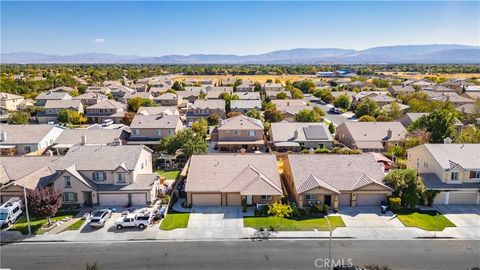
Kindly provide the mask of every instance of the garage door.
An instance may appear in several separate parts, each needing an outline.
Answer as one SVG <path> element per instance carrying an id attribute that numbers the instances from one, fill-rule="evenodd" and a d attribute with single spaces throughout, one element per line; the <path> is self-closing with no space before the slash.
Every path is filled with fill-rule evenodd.
<path id="1" fill-rule="evenodd" d="M 357 206 L 366 206 L 381 205 L 382 201 L 386 201 L 386 197 L 385 194 L 357 194 L 356 197 Z"/>
<path id="2" fill-rule="evenodd" d="M 338 201 L 340 206 L 350 206 L 351 204 L 351 194 L 341 194 L 339 195 L 338 196 Z"/>
<path id="3" fill-rule="evenodd" d="M 220 206 L 221 204 L 221 195 L 219 194 L 192 194 L 192 204 L 195 206 Z"/>
<path id="4" fill-rule="evenodd" d="M 241 205 L 241 195 L 239 194 L 227 194 L 227 205 L 230 206 L 237 206 Z"/>
<path id="5" fill-rule="evenodd" d="M 143 206 L 147 205 L 146 204 L 146 194 L 131 194 L 131 199 L 132 205 Z"/>
<path id="6" fill-rule="evenodd" d="M 476 204 L 477 202 L 477 193 L 475 192 L 450 192 L 449 199 L 449 204 Z"/>
<path id="7" fill-rule="evenodd" d="M 128 194 L 99 194 L 99 205 L 104 206 L 127 206 L 129 201 L 128 200 Z"/>
<path id="8" fill-rule="evenodd" d="M 433 204 L 445 204 L 446 194 L 446 192 L 441 192 L 439 193 L 435 196 Z"/>

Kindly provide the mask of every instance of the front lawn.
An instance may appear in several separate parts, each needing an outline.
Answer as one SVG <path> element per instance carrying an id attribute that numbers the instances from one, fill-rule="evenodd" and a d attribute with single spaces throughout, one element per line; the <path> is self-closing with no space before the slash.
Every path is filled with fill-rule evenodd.
<path id="1" fill-rule="evenodd" d="M 42 229 L 42 226 L 46 225 L 49 221 L 46 219 L 41 219 L 34 216 L 30 216 L 30 220 L 31 230 L 32 234 L 42 234 L 46 232 L 47 230 Z M 12 226 L 10 230 L 13 231 L 19 231 L 23 234 L 28 234 L 28 226 L 26 216 L 24 216 L 16 223 Z M 72 218 L 74 216 L 79 212 L 77 211 L 61 211 L 63 212 L 58 212 L 56 216 L 52 218 L 51 217 L 52 223 L 53 223 L 64 218 L 68 217 Z"/>
<path id="2" fill-rule="evenodd" d="M 244 217 L 244 227 L 251 227 L 258 230 L 259 228 L 268 229 L 272 226 L 276 231 L 310 231 L 315 229 L 323 231 L 328 231 L 329 227 L 326 218 L 312 218 L 290 219 L 275 217 Z M 330 216 L 329 218 L 332 230 L 339 227 L 346 227 L 341 217 L 337 216 Z"/>
<path id="3" fill-rule="evenodd" d="M 165 230 L 171 230 L 179 228 L 187 228 L 189 219 L 190 213 L 182 213 L 171 210 L 167 215 L 162 222 L 160 226 L 160 229 Z"/>
<path id="4" fill-rule="evenodd" d="M 81 219 L 78 220 L 63 230 L 63 231 L 74 230 L 79 230 L 85 222 L 87 220 Z"/>
<path id="5" fill-rule="evenodd" d="M 436 211 L 423 211 L 417 210 L 403 209 L 395 211 L 399 220 L 407 227 L 416 227 L 424 230 L 431 231 L 441 231 L 448 227 L 455 227 L 455 224 L 453 223 L 444 216 Z"/>
<path id="6" fill-rule="evenodd" d="M 179 170 L 169 171 L 159 170 L 155 170 L 155 173 L 160 174 L 158 175 L 163 176 L 167 179 L 170 179 L 175 180 L 179 174 L 180 172 Z"/>

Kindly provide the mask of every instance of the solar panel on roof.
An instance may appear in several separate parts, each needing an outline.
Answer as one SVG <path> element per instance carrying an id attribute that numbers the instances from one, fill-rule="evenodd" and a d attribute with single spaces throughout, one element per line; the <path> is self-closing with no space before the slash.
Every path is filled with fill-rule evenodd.
<path id="1" fill-rule="evenodd" d="M 327 139 L 328 137 L 326 133 L 324 128 L 321 126 L 307 126 L 309 127 L 304 127 L 303 130 L 306 138 L 310 140 L 323 139 Z"/>

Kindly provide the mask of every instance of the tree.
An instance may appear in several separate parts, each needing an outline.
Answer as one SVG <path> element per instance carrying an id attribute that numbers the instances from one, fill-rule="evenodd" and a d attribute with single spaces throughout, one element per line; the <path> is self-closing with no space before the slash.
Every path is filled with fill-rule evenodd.
<path id="1" fill-rule="evenodd" d="M 64 109 L 58 112 L 58 121 L 62 123 L 66 123 L 70 124 L 77 125 L 81 124 L 86 123 L 87 120 L 83 115 L 76 111 L 68 109 Z"/>
<path id="2" fill-rule="evenodd" d="M 229 112 L 230 112 L 231 106 L 231 101 L 234 100 L 238 100 L 241 98 L 237 95 L 239 94 L 231 94 L 227 92 L 222 92 L 219 96 L 220 99 L 224 99 L 225 101 L 226 111 Z"/>
<path id="3" fill-rule="evenodd" d="M 202 91 L 200 91 L 198 98 L 201 100 L 205 100 L 206 98 L 206 93 L 205 93 Z"/>
<path id="4" fill-rule="evenodd" d="M 309 93 L 311 89 L 312 90 L 315 89 L 316 85 L 315 84 L 312 80 L 308 79 L 304 80 L 303 80 L 295 84 L 295 87 L 299 89 L 304 93 Z"/>
<path id="5" fill-rule="evenodd" d="M 29 119 L 29 115 L 27 112 L 19 111 L 13 111 L 9 116 L 7 120 L 8 124 L 18 125 L 22 125 L 27 124 Z"/>
<path id="6" fill-rule="evenodd" d="M 208 124 L 206 119 L 205 118 L 201 118 L 193 122 L 191 127 L 194 132 L 201 136 L 205 136 L 207 134 L 208 128 Z"/>
<path id="7" fill-rule="evenodd" d="M 46 187 L 33 190 L 27 189 L 27 196 L 28 206 L 31 213 L 37 217 L 42 218 L 47 218 L 49 227 L 51 224 L 51 217 L 55 216 L 59 207 L 61 206 L 62 202 L 62 193 L 55 189 L 51 187 Z"/>
<path id="8" fill-rule="evenodd" d="M 480 129 L 477 129 L 474 125 L 470 124 L 463 127 L 458 137 L 459 138 L 456 138 L 455 142 L 460 143 L 480 143 Z"/>
<path id="9" fill-rule="evenodd" d="M 132 112 L 126 112 L 123 117 L 122 119 L 122 123 L 126 125 L 130 125 L 134 117 L 135 117 L 136 113 Z"/>
<path id="10" fill-rule="evenodd" d="M 343 94 L 341 95 L 339 95 L 334 101 L 334 106 L 340 108 L 347 110 L 350 108 L 350 99 L 347 95 Z"/>
<path id="11" fill-rule="evenodd" d="M 229 118 L 235 117 L 243 114 L 240 112 L 235 111 L 227 113 L 226 117 Z"/>
<path id="12" fill-rule="evenodd" d="M 313 106 L 313 109 L 311 110 L 315 111 L 316 114 L 321 117 L 325 116 L 325 112 L 319 107 L 317 106 Z"/>
<path id="13" fill-rule="evenodd" d="M 303 109 L 302 111 L 301 109 L 295 117 L 295 121 L 298 122 L 319 122 L 322 120 L 320 115 L 314 110 Z"/>
<path id="14" fill-rule="evenodd" d="M 172 86 L 172 90 L 173 89 L 177 91 L 183 91 L 185 90 L 184 85 L 182 82 L 176 81 L 175 81 Z"/>
<path id="15" fill-rule="evenodd" d="M 398 119 L 402 114 L 402 112 L 400 106 L 397 102 L 392 102 L 384 111 L 386 116 L 392 119 Z"/>
<path id="16" fill-rule="evenodd" d="M 456 119 L 454 114 L 447 110 L 442 110 L 438 111 L 435 111 L 416 120 L 407 128 L 411 131 L 424 128 L 431 134 L 431 139 L 433 143 L 441 143 L 444 139 L 448 137 L 452 138 L 455 134 L 455 129 L 454 124 Z"/>
<path id="17" fill-rule="evenodd" d="M 213 125 L 218 125 L 220 123 L 221 119 L 219 115 L 215 113 L 211 114 L 207 117 L 208 124 Z"/>
<path id="18" fill-rule="evenodd" d="M 294 88 L 289 92 L 291 92 L 292 98 L 293 99 L 303 99 L 304 97 L 304 95 L 301 90 L 297 89 L 298 88 Z"/>
<path id="19" fill-rule="evenodd" d="M 377 114 L 379 109 L 379 105 L 374 101 L 368 98 L 365 99 L 365 100 L 359 103 L 355 111 L 355 114 L 356 118 L 359 118 L 365 115 L 369 115 L 373 117 L 376 117 Z"/>
<path id="20" fill-rule="evenodd" d="M 283 91 L 281 92 L 276 95 L 276 99 L 283 100 L 288 98 L 288 94 L 287 96 L 286 92 Z"/>
<path id="21" fill-rule="evenodd" d="M 258 110 L 253 109 L 249 109 L 246 114 L 246 116 L 260 120 L 264 120 L 262 115 L 260 111 Z"/>
<path id="22" fill-rule="evenodd" d="M 284 117 L 282 113 L 274 108 L 270 108 L 270 109 L 265 110 L 264 115 L 265 120 L 270 123 L 277 122 L 284 120 Z"/>
<path id="23" fill-rule="evenodd" d="M 361 122 L 376 122 L 376 119 L 373 117 L 369 115 L 364 115 L 360 117 L 358 121 Z"/>
<path id="24" fill-rule="evenodd" d="M 379 114 L 376 118 L 376 121 L 379 122 L 389 122 L 394 120 L 392 118 L 388 116 L 383 114 Z"/>
<path id="25" fill-rule="evenodd" d="M 286 218 L 290 217 L 293 212 L 293 211 L 292 207 L 288 204 L 282 204 L 282 203 L 278 201 L 271 205 L 269 205 L 268 214 L 273 216 L 282 218 Z"/>
<path id="26" fill-rule="evenodd" d="M 332 134 L 336 133 L 335 132 L 335 127 L 333 123 L 331 121 L 328 126 L 329 132 Z"/>
<path id="27" fill-rule="evenodd" d="M 335 98 L 332 93 L 331 90 L 321 89 L 317 90 L 312 94 L 316 97 L 319 98 L 323 101 L 327 103 L 332 103 L 335 99 Z"/>
<path id="28" fill-rule="evenodd" d="M 418 204 L 420 200 L 425 192 L 425 187 L 420 176 L 417 176 L 417 171 L 413 169 L 398 169 L 390 171 L 385 177 L 384 181 L 387 185 L 391 186 L 394 190 L 393 194 L 401 198 L 402 205 L 411 208 Z"/>
<path id="29" fill-rule="evenodd" d="M 184 155 L 188 157 L 195 154 L 200 154 L 207 153 L 208 147 L 204 137 L 199 135 L 190 129 L 185 129 L 180 131 L 175 135 L 167 137 L 161 140 L 157 150 L 171 154 L 173 154 L 180 150 Z"/>
<path id="30" fill-rule="evenodd" d="M 135 98 L 128 99 L 127 105 L 128 103 L 128 111 L 135 112 L 137 112 L 140 107 L 154 107 L 155 105 L 155 103 L 151 99 L 139 97 L 133 97 Z"/>

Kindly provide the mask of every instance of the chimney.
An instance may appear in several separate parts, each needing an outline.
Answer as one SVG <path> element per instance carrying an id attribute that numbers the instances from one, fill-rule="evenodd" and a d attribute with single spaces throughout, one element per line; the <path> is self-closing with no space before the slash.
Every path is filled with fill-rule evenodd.
<path id="1" fill-rule="evenodd" d="M 0 141 L 2 141 L 2 142 L 7 140 L 7 134 L 5 130 L 3 130 L 0 134 Z"/>
<path id="2" fill-rule="evenodd" d="M 444 144 L 451 144 L 452 143 L 452 139 L 451 139 L 448 137 L 444 139 Z"/>
<path id="3" fill-rule="evenodd" d="M 294 135 L 293 139 L 297 139 L 298 137 L 298 130 L 296 130 L 294 131 Z"/>
<path id="4" fill-rule="evenodd" d="M 81 137 L 81 145 L 83 145 L 87 144 L 87 138 L 85 134 L 84 133 Z"/>
<path id="5" fill-rule="evenodd" d="M 390 127 L 387 131 L 387 138 L 391 138 L 392 136 L 393 131 L 392 130 Z"/>

